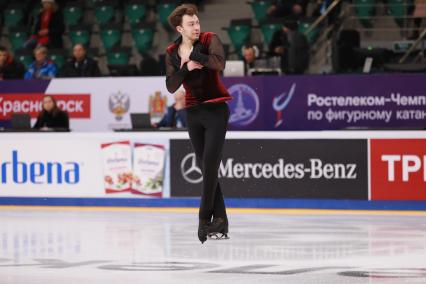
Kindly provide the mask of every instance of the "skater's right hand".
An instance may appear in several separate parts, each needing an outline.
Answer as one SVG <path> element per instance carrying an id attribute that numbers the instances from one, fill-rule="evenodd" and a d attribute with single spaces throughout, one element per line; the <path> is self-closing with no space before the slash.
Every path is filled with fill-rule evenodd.
<path id="1" fill-rule="evenodd" d="M 189 62 L 188 60 L 187 67 L 189 71 L 191 71 L 195 69 L 202 69 L 203 67 L 203 65 L 198 62 L 190 60 Z"/>

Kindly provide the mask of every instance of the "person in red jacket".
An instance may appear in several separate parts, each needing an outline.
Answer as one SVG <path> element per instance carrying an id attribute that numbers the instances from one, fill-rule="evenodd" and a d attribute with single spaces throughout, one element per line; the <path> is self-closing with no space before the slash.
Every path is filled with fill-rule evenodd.
<path id="1" fill-rule="evenodd" d="M 196 6 L 189 4 L 184 4 L 177 7 L 170 15 L 168 19 L 171 26 L 177 30 L 180 34 L 179 38 L 167 48 L 166 59 L 166 84 L 169 92 L 174 93 L 183 83 L 186 93 L 187 127 L 192 145 L 200 164 L 203 176 L 203 188 L 199 212 L 198 238 L 203 243 L 207 240 L 207 236 L 222 238 L 227 238 L 228 228 L 228 222 L 224 200 L 218 178 L 218 169 L 220 164 L 230 111 L 226 102 L 232 98 L 220 80 L 220 73 L 225 67 L 225 57 L 222 43 L 216 34 L 209 32 L 201 32 L 200 23 L 197 15 L 198 13 Z"/>
<path id="2" fill-rule="evenodd" d="M 37 16 L 34 26 L 32 29 L 32 34 L 31 36 L 24 45 L 24 48 L 29 49 L 33 49 L 38 46 L 45 46 L 49 48 L 57 48 L 59 49 L 63 47 L 62 36 L 64 32 L 65 28 L 64 24 L 63 17 L 61 10 L 55 2 L 55 0 L 41 0 L 42 8 L 40 12 Z"/>

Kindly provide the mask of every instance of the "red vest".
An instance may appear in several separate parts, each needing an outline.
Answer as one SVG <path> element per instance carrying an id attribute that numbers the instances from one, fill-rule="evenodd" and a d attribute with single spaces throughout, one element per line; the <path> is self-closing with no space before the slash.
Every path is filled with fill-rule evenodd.
<path id="1" fill-rule="evenodd" d="M 204 67 L 203 69 L 190 71 L 186 76 L 183 82 L 184 89 L 186 90 L 186 107 L 194 106 L 203 103 L 215 103 L 227 101 L 232 99 L 227 90 L 220 79 L 220 71 L 215 70 Z M 210 32 L 204 32 L 200 34 L 199 40 L 203 46 L 202 53 L 208 55 L 208 52 L 211 39 L 214 33 Z M 178 57 L 177 51 L 180 42 L 176 42 L 167 47 L 167 53 L 173 57 Z M 179 69 L 181 67 L 175 65 L 175 68 Z M 180 63 L 180 58 L 179 61 L 175 61 Z"/>

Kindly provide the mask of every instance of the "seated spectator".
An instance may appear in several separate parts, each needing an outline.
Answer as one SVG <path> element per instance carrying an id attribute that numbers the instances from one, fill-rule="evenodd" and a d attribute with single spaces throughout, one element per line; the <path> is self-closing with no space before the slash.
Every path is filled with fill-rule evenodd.
<path id="1" fill-rule="evenodd" d="M 43 97 L 42 106 L 42 110 L 39 114 L 35 125 L 34 126 L 35 129 L 45 130 L 46 129 L 53 129 L 57 128 L 62 129 L 69 129 L 69 118 L 68 113 L 62 110 L 58 107 L 55 99 L 51 95 L 47 95 Z"/>
<path id="2" fill-rule="evenodd" d="M 160 76 L 161 74 L 161 68 L 158 61 L 148 53 L 146 53 L 141 56 L 143 57 L 140 63 L 140 72 L 139 72 L 141 76 Z"/>
<path id="3" fill-rule="evenodd" d="M 25 48 L 32 49 L 38 46 L 46 46 L 50 48 L 62 48 L 63 44 L 62 40 L 62 36 L 64 32 L 64 23 L 62 14 L 55 2 L 55 0 L 42 0 L 42 9 L 37 17 L 35 22 L 34 29 L 30 38 L 24 45 Z"/>
<path id="4" fill-rule="evenodd" d="M 175 102 L 173 105 L 168 107 L 166 113 L 162 119 L 158 124 L 154 124 L 154 127 L 160 128 L 161 127 L 185 128 L 187 124 L 186 120 L 185 99 L 185 91 L 181 89 L 176 92 L 174 96 Z"/>
<path id="5" fill-rule="evenodd" d="M 9 54 L 7 49 L 1 46 L 0 47 L 0 80 L 17 79 L 22 79 L 24 75 L 25 71 L 25 67 L 19 62 L 14 60 L 10 54 Z"/>
<path id="6" fill-rule="evenodd" d="M 245 75 L 247 75 L 249 70 L 256 67 L 255 64 L 256 58 L 260 57 L 259 56 L 259 48 L 255 45 L 249 44 L 245 44 L 242 49 L 243 59 L 245 66 Z"/>
<path id="7" fill-rule="evenodd" d="M 57 73 L 57 68 L 54 62 L 47 58 L 47 49 L 43 46 L 38 46 L 34 51 L 35 61 L 31 64 L 29 66 L 24 76 L 24 79 L 47 79 L 45 80 L 51 79 L 55 77 Z"/>
<path id="8" fill-rule="evenodd" d="M 85 47 L 81 44 L 76 44 L 73 49 L 73 57 L 65 63 L 60 73 L 60 77 L 98 77 L 101 75 L 97 61 L 87 56 L 87 52 Z"/>

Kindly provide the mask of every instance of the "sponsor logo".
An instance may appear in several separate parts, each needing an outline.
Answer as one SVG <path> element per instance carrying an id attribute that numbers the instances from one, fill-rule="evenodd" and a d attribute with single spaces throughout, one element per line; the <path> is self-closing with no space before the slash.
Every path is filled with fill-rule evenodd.
<path id="1" fill-rule="evenodd" d="M 130 107 L 130 98 L 128 94 L 124 93 L 120 92 L 114 93 L 109 97 L 109 108 L 110 110 L 115 116 L 116 121 L 121 121 L 123 117 L 128 111 Z"/>
<path id="2" fill-rule="evenodd" d="M 242 163 L 236 162 L 233 158 L 229 158 L 225 162 L 221 162 L 219 169 L 219 177 L 227 179 L 247 179 L 251 178 L 258 179 L 301 179 L 305 178 L 314 179 L 322 179 L 331 180 L 336 179 L 349 180 L 357 178 L 357 165 L 352 163 L 325 163 L 320 159 L 309 159 L 308 163 L 287 163 L 282 159 L 278 159 L 276 163 Z M 183 158 L 181 164 L 181 172 L 184 179 L 188 182 L 193 184 L 200 183 L 202 179 L 201 169 L 196 164 L 196 160 L 195 153 L 190 153 Z"/>
<path id="3" fill-rule="evenodd" d="M 426 139 L 371 139 L 371 195 L 373 200 L 426 200 Z"/>
<path id="4" fill-rule="evenodd" d="M 346 139 L 338 140 L 326 139 L 308 140 L 302 139 L 292 140 L 230 139 L 225 142 L 221 163 L 218 168 L 218 175 L 221 185 L 226 189 L 227 197 L 246 198 L 315 198 L 338 199 L 361 199 L 366 200 L 368 196 L 368 169 L 367 140 L 356 140 Z M 200 196 L 199 186 L 202 181 L 202 168 L 198 161 L 189 141 L 185 140 L 171 140 L 170 149 L 171 154 L 170 159 L 171 196 Z"/>
<path id="5" fill-rule="evenodd" d="M 151 118 L 155 120 L 158 119 L 160 120 L 163 116 L 166 111 L 167 107 L 167 96 L 161 96 L 161 92 L 157 90 L 154 94 L 149 97 L 149 110 Z"/>
<path id="6" fill-rule="evenodd" d="M 387 181 L 392 182 L 396 182 L 395 173 L 397 168 L 401 171 L 400 175 L 403 182 L 409 182 L 411 176 L 411 179 L 415 179 L 416 173 L 422 173 L 423 177 L 423 181 L 426 181 L 426 154 L 422 157 L 415 155 L 382 155 L 381 160 L 387 164 Z"/>
<path id="7" fill-rule="evenodd" d="M 42 109 L 42 99 L 45 94 L 39 93 L 31 93 L 29 94 L 0 94 L 0 120 L 5 119 L 9 119 L 13 113 L 28 113 L 32 118 L 36 118 Z M 70 118 L 91 118 L 91 109 L 90 94 L 48 94 L 54 97 L 57 101 L 59 108 L 68 112 Z"/>
<path id="8" fill-rule="evenodd" d="M 283 119 L 283 111 L 288 105 L 293 97 L 295 91 L 296 85 L 294 82 L 288 92 L 284 92 L 281 94 L 273 98 L 272 105 L 276 113 L 276 120 L 274 126 L 274 128 L 276 128 L 283 124 L 284 120 Z"/>
<path id="9" fill-rule="evenodd" d="M 229 102 L 231 113 L 229 123 L 236 126 L 246 126 L 252 123 L 257 117 L 259 113 L 259 106 L 260 108 L 259 99 L 257 93 L 249 86 L 245 84 L 238 84 L 231 86 L 228 90 L 230 94 L 234 99 Z"/>
<path id="10" fill-rule="evenodd" d="M 80 180 L 80 166 L 77 162 L 69 161 L 65 162 L 53 161 L 45 161 L 47 162 L 36 161 L 28 162 L 20 160 L 17 150 L 12 150 L 11 160 L 0 162 L 0 182 L 3 184 L 7 184 L 11 183 L 16 184 L 25 184 L 29 183 L 36 184 L 78 184 Z"/>
<path id="11" fill-rule="evenodd" d="M 197 166 L 196 161 L 196 157 L 195 153 L 190 153 L 183 158 L 181 164 L 181 172 L 182 176 L 188 183 L 195 184 L 199 183 L 203 180 L 202 173 L 201 169 Z"/>
<path id="12" fill-rule="evenodd" d="M 308 164 L 300 163 L 295 164 L 291 163 L 285 163 L 284 159 L 278 159 L 276 163 L 234 163 L 234 159 L 228 159 L 225 164 L 221 164 L 219 171 L 222 178 L 253 178 L 258 179 L 262 178 L 269 179 L 273 178 L 278 179 L 302 179 L 306 177 L 313 179 L 357 179 L 357 165 L 350 163 L 346 164 L 342 163 L 325 163 L 319 159 L 309 159 Z"/>
<path id="13" fill-rule="evenodd" d="M 130 141 L 117 142 L 101 144 L 102 152 L 104 176 L 103 177 L 105 190 L 106 194 L 111 193 L 130 192 L 136 194 L 141 194 L 161 197 L 163 188 L 164 178 L 165 147 L 162 145 L 156 145 L 137 143 L 132 147 Z"/>

